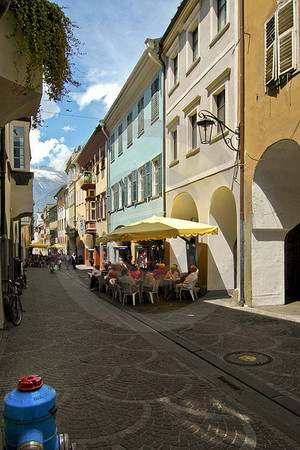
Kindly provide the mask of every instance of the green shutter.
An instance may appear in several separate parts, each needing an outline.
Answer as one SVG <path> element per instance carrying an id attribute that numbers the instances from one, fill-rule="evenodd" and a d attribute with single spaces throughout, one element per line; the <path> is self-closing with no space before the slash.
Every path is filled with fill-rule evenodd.
<path id="1" fill-rule="evenodd" d="M 163 177 L 162 158 L 162 154 L 159 154 L 158 157 L 158 188 L 159 194 L 161 194 L 163 189 Z"/>
<path id="2" fill-rule="evenodd" d="M 146 165 L 145 163 L 142 167 L 142 180 L 143 196 L 144 201 L 147 197 L 147 190 L 146 173 Z"/>
<path id="3" fill-rule="evenodd" d="M 124 206 L 128 206 L 128 177 L 125 177 L 124 182 L 124 186 L 123 184 L 124 190 Z"/>
<path id="4" fill-rule="evenodd" d="M 136 203 L 138 200 L 138 171 L 136 170 L 132 172 L 132 203 Z"/>
<path id="5" fill-rule="evenodd" d="M 150 161 L 146 163 L 146 177 L 147 193 L 147 197 L 151 197 L 152 195 L 152 161 Z"/>
<path id="6" fill-rule="evenodd" d="M 111 211 L 111 196 L 110 187 L 107 187 L 106 194 L 106 203 L 107 213 L 110 213 Z"/>

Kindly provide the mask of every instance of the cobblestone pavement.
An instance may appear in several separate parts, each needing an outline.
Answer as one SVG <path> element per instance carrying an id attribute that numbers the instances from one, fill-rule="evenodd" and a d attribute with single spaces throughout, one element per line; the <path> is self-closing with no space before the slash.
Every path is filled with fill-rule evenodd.
<path id="1" fill-rule="evenodd" d="M 275 427 L 266 411 L 269 399 L 264 400 L 250 387 L 241 387 L 237 381 L 230 386 L 232 379 L 197 355 L 203 348 L 221 361 L 223 353 L 247 349 L 258 351 L 269 354 L 273 359 L 269 365 L 246 368 L 263 381 L 269 376 L 261 372 L 273 364 L 271 384 L 296 399 L 297 377 L 295 372 L 284 385 L 281 372 L 287 375 L 291 367 L 290 355 L 296 359 L 295 339 L 299 330 L 289 322 L 283 326 L 277 319 L 270 336 L 266 329 L 271 330 L 269 322 L 255 323 L 254 316 L 247 321 L 242 313 L 236 315 L 230 310 L 200 302 L 143 304 L 136 307 L 113 305 L 86 289 L 87 275 L 78 271 L 62 271 L 53 275 L 46 269 L 28 269 L 29 287 L 22 297 L 25 311 L 22 324 L 18 328 L 8 324 L 0 343 L 0 391 L 1 397 L 15 387 L 20 376 L 39 374 L 46 384 L 56 388 L 58 404 L 58 432 L 68 432 L 72 442 L 77 442 L 77 449 L 176 449 L 239 448 L 300 449 L 300 445 L 282 430 L 282 425 Z M 295 416 L 278 405 L 272 404 L 275 412 L 283 413 L 281 423 L 285 417 L 293 421 Z M 251 396 L 254 404 L 258 400 L 258 407 L 251 408 Z M 3 420 L 1 426 L 1 439 L 3 444 Z"/>
<path id="2" fill-rule="evenodd" d="M 300 360 L 299 356 L 300 340 L 300 323 L 248 312 L 246 308 L 240 308 L 220 307 L 204 297 L 194 302 L 190 300 L 182 301 L 165 301 L 161 299 L 153 305 L 146 303 L 136 306 L 118 306 L 180 344 L 207 360 L 212 361 L 220 367 L 234 375 L 236 372 L 245 379 L 251 378 L 254 385 L 262 384 L 270 388 L 270 396 L 275 391 L 285 403 L 289 402 L 289 406 L 299 414 L 300 410 L 299 402 L 300 386 Z M 243 352 L 249 355 L 253 352 L 268 356 L 271 360 L 269 364 L 250 366 L 236 365 L 226 361 L 225 356 L 233 352 Z M 76 271 L 74 275 L 79 278 L 88 287 L 89 281 L 86 271 Z"/>

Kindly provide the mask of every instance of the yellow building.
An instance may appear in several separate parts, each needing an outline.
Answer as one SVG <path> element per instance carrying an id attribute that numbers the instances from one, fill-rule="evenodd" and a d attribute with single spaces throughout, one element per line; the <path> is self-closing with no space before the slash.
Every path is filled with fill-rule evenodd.
<path id="1" fill-rule="evenodd" d="M 244 2 L 245 6 L 245 233 L 245 291 L 246 303 L 251 306 L 282 304 L 300 298 L 299 264 L 300 260 L 300 201 L 300 180 L 299 176 L 300 158 L 300 120 L 299 31 L 299 0 L 257 0 Z"/>
<path id="2" fill-rule="evenodd" d="M 96 245 L 96 238 L 107 232 L 106 196 L 107 182 L 107 167 L 106 146 L 107 138 L 100 125 L 98 125 L 83 148 L 77 159 L 78 164 L 82 167 L 83 172 L 83 176 L 81 180 L 81 190 L 85 192 L 85 208 L 84 212 L 85 230 L 83 241 L 85 246 L 84 257 L 86 265 L 93 260 L 95 264 L 101 265 L 107 261 L 107 244 Z"/>

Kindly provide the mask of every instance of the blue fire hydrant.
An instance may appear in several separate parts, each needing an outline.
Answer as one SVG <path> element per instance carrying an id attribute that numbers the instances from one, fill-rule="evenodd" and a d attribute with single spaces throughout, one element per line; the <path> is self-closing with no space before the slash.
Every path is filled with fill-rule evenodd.
<path id="1" fill-rule="evenodd" d="M 4 405 L 3 412 L 5 424 L 5 440 L 6 450 L 11 450 L 15 449 L 24 450 L 39 450 L 43 449 L 48 450 L 76 449 L 76 444 L 69 443 L 69 439 L 67 434 L 57 435 L 56 413 L 57 409 L 56 402 L 56 391 L 51 387 L 44 384 L 41 378 L 37 375 L 31 375 L 20 379 L 17 388 L 7 394 L 4 399 Z"/>

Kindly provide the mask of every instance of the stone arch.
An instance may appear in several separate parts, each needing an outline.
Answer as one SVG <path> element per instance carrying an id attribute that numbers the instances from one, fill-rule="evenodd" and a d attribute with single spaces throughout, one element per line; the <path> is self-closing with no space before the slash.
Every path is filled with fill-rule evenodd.
<path id="1" fill-rule="evenodd" d="M 252 241 L 252 306 L 281 304 L 285 303 L 285 238 L 288 232 L 298 224 L 300 215 L 300 204 L 299 200 L 300 194 L 299 172 L 300 162 L 300 147 L 298 143 L 292 140 L 285 139 L 275 143 L 266 149 L 256 167 L 252 184 L 252 202 L 253 218 Z"/>
<path id="2" fill-rule="evenodd" d="M 167 264 L 177 264 L 181 272 L 187 272 L 190 265 L 195 264 L 200 268 L 200 284 L 206 286 L 207 261 L 206 254 L 203 254 L 202 247 L 198 243 L 198 237 L 184 238 L 179 237 L 175 239 L 167 239 L 168 246 L 168 250 L 165 254 Z M 170 217 L 185 220 L 200 221 L 199 218 L 196 202 L 190 194 L 186 192 L 182 192 L 175 197 L 173 201 L 171 210 Z"/>
<path id="3" fill-rule="evenodd" d="M 171 213 L 171 217 L 174 218 L 186 220 L 190 220 L 199 221 L 198 213 L 196 204 L 192 196 L 188 192 L 184 192 L 177 195 L 174 200 L 172 206 Z"/>
<path id="4" fill-rule="evenodd" d="M 231 190 L 226 187 L 219 187 L 212 196 L 209 217 L 209 223 L 212 225 L 217 225 L 219 230 L 219 235 L 210 237 L 209 244 L 208 269 L 208 289 L 216 291 L 230 291 L 237 286 L 237 222 L 237 216 L 235 199 Z"/>

